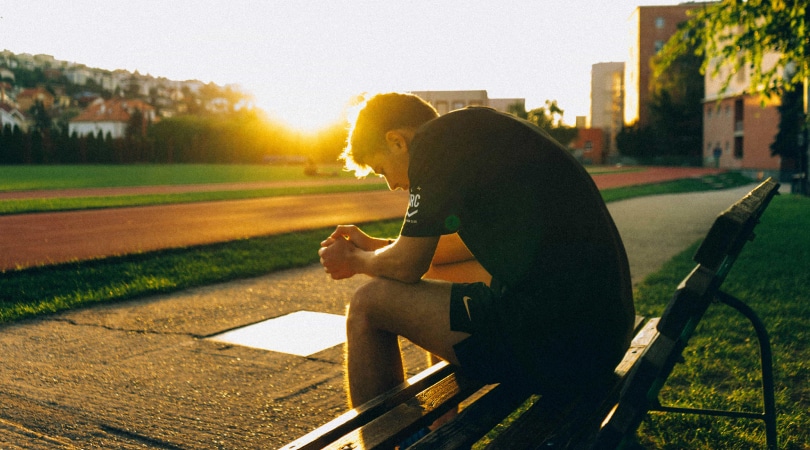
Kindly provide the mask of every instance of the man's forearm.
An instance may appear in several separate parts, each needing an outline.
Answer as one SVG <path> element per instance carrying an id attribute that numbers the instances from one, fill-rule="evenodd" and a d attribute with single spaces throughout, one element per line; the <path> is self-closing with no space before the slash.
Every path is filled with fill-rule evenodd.
<path id="1" fill-rule="evenodd" d="M 387 245 L 373 252 L 369 252 L 361 256 L 360 266 L 364 274 L 371 276 L 388 278 L 408 283 L 414 283 L 419 281 L 429 268 L 438 238 L 401 238 L 394 241 L 391 245 Z"/>

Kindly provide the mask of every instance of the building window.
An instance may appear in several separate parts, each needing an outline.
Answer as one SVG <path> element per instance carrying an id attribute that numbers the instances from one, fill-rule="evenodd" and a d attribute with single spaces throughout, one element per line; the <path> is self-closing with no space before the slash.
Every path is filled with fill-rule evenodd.
<path id="1" fill-rule="evenodd" d="M 734 140 L 734 158 L 738 159 L 742 159 L 743 157 L 743 137 L 741 136 L 737 136 Z"/>
<path id="2" fill-rule="evenodd" d="M 592 141 L 589 140 L 585 142 L 584 146 L 584 150 L 585 152 L 589 152 L 593 150 L 593 145 Z"/>
<path id="3" fill-rule="evenodd" d="M 664 46 L 665 42 L 662 40 L 656 40 L 654 43 L 655 48 L 655 52 L 658 53 Z"/>
<path id="4" fill-rule="evenodd" d="M 460 109 L 465 107 L 465 103 L 466 102 L 457 100 L 452 102 L 452 110 L 455 110 Z"/>
<path id="5" fill-rule="evenodd" d="M 734 127 L 735 132 L 743 132 L 744 116 L 744 103 L 742 99 L 735 100 L 734 123 L 735 129 Z"/>
<path id="6" fill-rule="evenodd" d="M 657 17 L 655 21 L 655 27 L 658 29 L 663 29 L 665 25 L 665 19 L 662 17 Z"/>

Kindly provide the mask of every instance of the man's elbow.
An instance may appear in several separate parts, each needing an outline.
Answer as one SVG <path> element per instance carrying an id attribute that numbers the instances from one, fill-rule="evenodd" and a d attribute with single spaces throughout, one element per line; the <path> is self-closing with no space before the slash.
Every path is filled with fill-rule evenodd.
<path id="1" fill-rule="evenodd" d="M 401 266 L 397 272 L 395 278 L 404 283 L 411 284 L 419 282 L 428 270 L 430 265 L 429 263 L 425 265 L 419 265 Z"/>

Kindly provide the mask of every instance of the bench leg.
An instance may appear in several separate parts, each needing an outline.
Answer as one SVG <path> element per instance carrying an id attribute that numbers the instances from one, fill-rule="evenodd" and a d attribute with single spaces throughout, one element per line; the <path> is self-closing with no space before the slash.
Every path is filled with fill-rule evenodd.
<path id="1" fill-rule="evenodd" d="M 767 449 L 772 450 L 777 450 L 777 416 L 775 404 L 772 353 L 769 336 L 764 324 L 755 312 L 749 306 L 730 294 L 718 291 L 716 295 L 717 300 L 735 309 L 749 319 L 755 330 L 759 342 L 760 348 L 764 412 L 760 413 L 749 412 L 723 411 L 692 408 L 681 408 L 665 406 L 658 404 L 654 405 L 650 410 L 671 413 L 697 414 L 763 420 L 765 425 Z"/>
<path id="2" fill-rule="evenodd" d="M 745 316 L 752 324 L 755 330 L 760 346 L 763 397 L 764 407 L 764 413 L 761 418 L 765 421 L 766 429 L 766 438 L 769 449 L 777 450 L 777 437 L 776 414 L 773 372 L 773 360 L 770 340 L 765 325 L 754 311 L 749 306 L 733 296 L 719 290 L 716 296 L 718 300 L 735 309 Z"/>

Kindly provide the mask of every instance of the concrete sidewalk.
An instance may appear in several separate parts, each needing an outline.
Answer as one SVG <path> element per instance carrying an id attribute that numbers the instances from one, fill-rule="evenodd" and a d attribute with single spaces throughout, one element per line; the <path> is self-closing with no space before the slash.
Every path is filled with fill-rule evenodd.
<path id="1" fill-rule="evenodd" d="M 330 420 L 345 410 L 342 374 L 342 348 L 338 345 L 305 357 L 218 342 L 206 338 L 221 332 L 302 310 L 342 314 L 353 290 L 364 280 L 360 278 L 336 282 L 329 279 L 318 265 L 251 279 L 184 291 L 169 295 L 93 307 L 0 327 L 0 448 L 228 448 L 275 448 Z M 612 203 L 609 207 L 624 239 L 635 283 L 704 235 L 718 214 L 750 190 L 754 185 L 731 190 L 641 198 Z M 412 374 L 425 367 L 423 352 L 411 345 L 406 345 L 406 358 Z"/>

